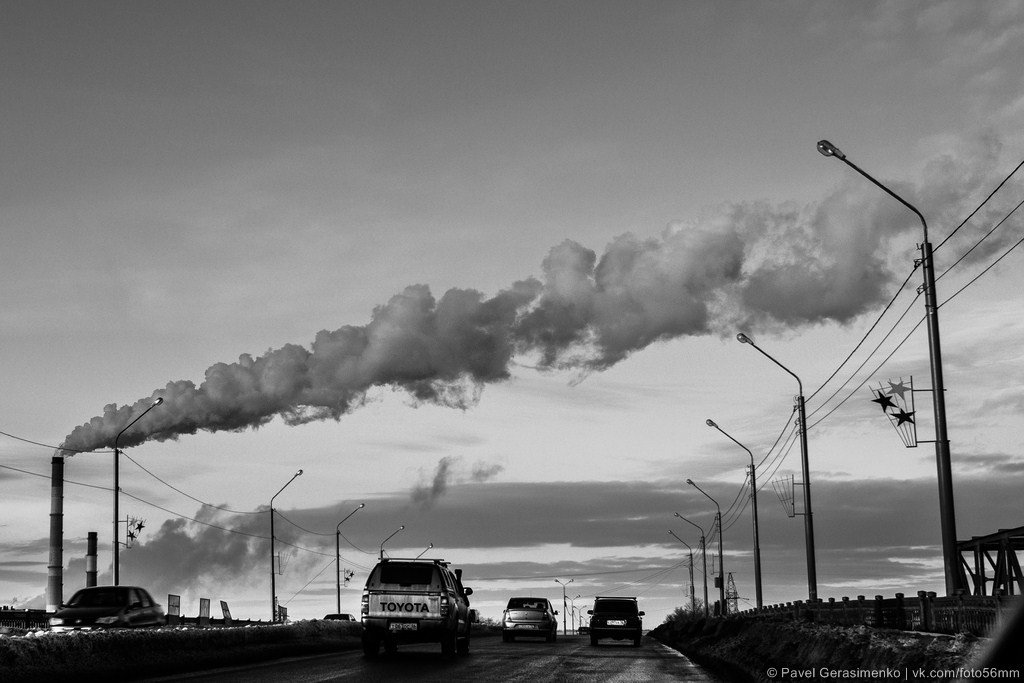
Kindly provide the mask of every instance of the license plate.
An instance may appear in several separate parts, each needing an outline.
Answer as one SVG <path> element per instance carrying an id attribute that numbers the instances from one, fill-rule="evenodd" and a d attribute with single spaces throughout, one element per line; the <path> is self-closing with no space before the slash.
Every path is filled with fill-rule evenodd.
<path id="1" fill-rule="evenodd" d="M 407 631 L 405 630 L 413 631 L 417 630 L 419 624 L 412 622 L 393 622 L 389 624 L 389 629 L 392 631 Z"/>
<path id="2" fill-rule="evenodd" d="M 532 624 L 520 624 L 516 626 L 516 628 L 521 629 L 536 629 L 537 627 L 536 625 Z"/>
<path id="3" fill-rule="evenodd" d="M 624 620 L 608 620 L 607 624 L 610 626 L 624 626 L 626 625 L 626 621 Z"/>

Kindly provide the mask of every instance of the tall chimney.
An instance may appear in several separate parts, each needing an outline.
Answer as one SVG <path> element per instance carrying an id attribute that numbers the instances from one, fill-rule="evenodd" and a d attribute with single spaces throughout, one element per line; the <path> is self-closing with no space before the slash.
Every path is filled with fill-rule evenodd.
<path id="1" fill-rule="evenodd" d="M 64 461 L 63 456 L 55 453 L 51 462 L 51 503 L 49 541 L 49 555 L 48 574 L 46 592 L 46 609 L 50 612 L 55 611 L 63 601 L 63 499 Z"/>
<path id="2" fill-rule="evenodd" d="M 93 587 L 97 585 L 97 546 L 98 538 L 97 532 L 88 532 L 87 539 L 86 570 L 86 587 Z"/>

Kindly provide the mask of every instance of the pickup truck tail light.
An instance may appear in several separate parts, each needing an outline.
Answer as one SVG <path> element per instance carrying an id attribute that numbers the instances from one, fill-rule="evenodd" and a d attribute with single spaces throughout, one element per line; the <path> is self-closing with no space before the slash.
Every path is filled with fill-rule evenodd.
<path id="1" fill-rule="evenodd" d="M 364 591 L 362 595 L 361 602 L 361 615 L 366 617 L 369 613 L 369 594 Z"/>

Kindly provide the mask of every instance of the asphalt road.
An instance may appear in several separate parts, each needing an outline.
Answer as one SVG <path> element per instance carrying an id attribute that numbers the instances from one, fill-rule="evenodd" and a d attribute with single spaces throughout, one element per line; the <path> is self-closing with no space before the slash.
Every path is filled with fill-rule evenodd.
<path id="1" fill-rule="evenodd" d="M 646 637 L 638 649 L 626 641 L 601 641 L 597 647 L 591 646 L 587 637 L 560 635 L 556 643 L 533 640 L 503 643 L 500 637 L 479 638 L 472 641 L 470 654 L 447 660 L 441 657 L 439 645 L 407 645 L 391 656 L 383 654 L 377 660 L 366 660 L 360 651 L 349 651 L 336 654 L 289 658 L 242 667 L 233 667 L 189 675 L 179 675 L 166 680 L 225 683 L 229 682 L 280 681 L 307 683 L 333 681 L 489 681 L 578 681 L 582 682 L 719 681 L 678 652 Z"/>

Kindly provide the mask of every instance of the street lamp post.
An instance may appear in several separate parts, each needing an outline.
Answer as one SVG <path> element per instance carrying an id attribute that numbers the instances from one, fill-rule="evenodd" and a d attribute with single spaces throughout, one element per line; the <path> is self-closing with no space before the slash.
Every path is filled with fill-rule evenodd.
<path id="1" fill-rule="evenodd" d="M 736 335 L 738 341 L 751 346 L 797 380 L 799 393 L 797 399 L 798 418 L 800 425 L 800 438 L 803 487 L 805 538 L 808 590 L 809 601 L 817 602 L 816 565 L 810 487 L 809 460 L 805 403 L 801 381 L 799 377 L 773 357 L 760 348 L 746 334 L 740 333 Z"/>
<path id="2" fill-rule="evenodd" d="M 562 586 L 563 594 L 563 608 L 562 612 L 563 620 L 563 635 L 567 635 L 566 626 L 566 615 L 567 599 L 565 590 L 566 586 L 575 580 L 571 578 L 568 582 L 563 583 L 560 579 L 555 579 L 555 582 L 560 584 Z"/>
<path id="3" fill-rule="evenodd" d="M 721 614 L 725 615 L 729 612 L 725 600 L 725 579 L 724 568 L 723 545 L 723 538 L 724 532 L 720 507 L 716 500 L 709 495 L 695 483 L 690 479 L 686 479 L 687 483 L 695 488 L 715 504 L 717 510 L 716 516 L 719 532 L 719 582 L 720 594 Z"/>
<path id="4" fill-rule="evenodd" d="M 695 523 L 676 512 L 675 516 L 697 528 L 700 532 L 700 544 L 702 557 L 703 571 L 703 585 L 704 607 L 705 617 L 709 617 L 707 578 L 706 545 L 706 536 L 703 528 Z"/>
<path id="5" fill-rule="evenodd" d="M 693 552 L 691 547 L 670 529 L 669 534 L 675 538 L 688 548 L 689 554 L 689 574 L 690 584 L 689 591 L 691 599 L 691 614 L 695 613 L 695 594 L 693 574 Z"/>
<path id="6" fill-rule="evenodd" d="M 350 513 L 337 524 L 336 531 L 336 577 L 337 599 L 337 612 L 341 613 L 341 581 L 340 558 L 340 526 L 349 518 L 361 509 L 365 507 L 365 503 L 360 503 L 358 507 Z"/>
<path id="7" fill-rule="evenodd" d="M 577 633 L 578 629 L 577 624 L 578 623 L 577 618 L 578 613 L 575 607 L 574 603 L 575 599 L 582 597 L 581 594 L 577 594 L 574 598 L 569 599 L 570 603 L 570 607 L 572 618 L 571 624 L 573 633 Z"/>
<path id="8" fill-rule="evenodd" d="M 274 511 L 274 499 L 289 485 L 299 476 L 303 474 L 303 470 L 299 469 L 292 477 L 270 500 L 270 519 L 271 541 L 271 583 L 272 613 L 271 622 L 276 624 L 278 615 L 276 593 L 276 576 L 274 563 L 275 553 Z"/>
<path id="9" fill-rule="evenodd" d="M 923 271 L 925 303 L 929 344 L 935 430 L 935 446 L 939 495 L 940 518 L 946 591 L 948 595 L 953 595 L 956 590 L 965 588 L 965 578 L 961 569 L 957 540 L 954 500 L 952 482 L 950 446 L 948 438 L 941 350 L 939 320 L 932 245 L 929 241 L 927 222 L 919 210 L 852 162 L 837 148 L 825 139 L 817 143 L 817 150 L 824 156 L 839 159 L 902 204 L 916 215 L 921 223 L 923 231 L 923 241 L 920 247 L 922 255 L 921 263 Z"/>
<path id="10" fill-rule="evenodd" d="M 113 586 L 119 585 L 119 463 L 119 456 L 118 441 L 125 432 L 148 412 L 163 402 L 163 397 L 157 397 L 154 402 L 141 413 L 116 435 L 114 442 L 114 458 L 113 477 L 114 481 L 113 504 L 113 531 L 112 542 L 113 555 L 112 562 Z"/>
<path id="11" fill-rule="evenodd" d="M 385 543 L 393 537 L 400 532 L 404 530 L 405 526 L 402 525 L 387 537 L 380 543 L 380 559 L 383 560 L 383 550 Z"/>
<path id="12" fill-rule="evenodd" d="M 763 606 L 762 593 L 761 562 L 758 519 L 757 496 L 757 489 L 754 459 L 752 452 L 725 431 L 711 419 L 707 419 L 705 424 L 716 429 L 747 452 L 750 458 L 751 495 L 753 526 L 754 556 L 755 584 L 756 604 L 759 609 Z"/>

